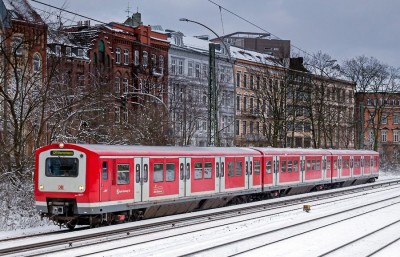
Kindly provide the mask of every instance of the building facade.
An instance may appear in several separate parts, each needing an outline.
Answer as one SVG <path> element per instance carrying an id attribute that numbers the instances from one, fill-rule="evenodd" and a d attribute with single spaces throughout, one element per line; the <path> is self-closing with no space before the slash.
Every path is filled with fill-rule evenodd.
<path id="1" fill-rule="evenodd" d="M 175 144 L 181 145 L 208 146 L 209 121 L 209 99 L 210 95 L 209 88 L 209 44 L 215 44 L 210 41 L 186 36 L 179 32 L 169 31 L 169 38 L 171 42 L 171 47 L 169 53 L 169 106 Z M 229 61 L 229 57 L 226 51 L 223 51 L 223 45 L 220 49 L 216 51 L 215 65 L 216 73 L 216 80 L 218 99 L 217 111 L 218 127 L 218 145 L 223 146 L 233 146 L 234 94 L 232 65 Z"/>

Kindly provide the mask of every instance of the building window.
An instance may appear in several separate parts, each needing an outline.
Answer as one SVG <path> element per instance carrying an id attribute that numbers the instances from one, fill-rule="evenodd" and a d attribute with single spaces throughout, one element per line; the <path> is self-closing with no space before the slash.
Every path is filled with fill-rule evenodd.
<path id="1" fill-rule="evenodd" d="M 252 75 L 250 75 L 250 89 L 253 89 L 254 87 L 254 76 Z"/>
<path id="2" fill-rule="evenodd" d="M 193 75 L 193 67 L 194 63 L 193 62 L 189 62 L 188 65 L 188 76 L 192 77 Z"/>
<path id="3" fill-rule="evenodd" d="M 241 73 L 239 72 L 237 72 L 236 77 L 236 87 L 240 87 L 241 77 Z"/>
<path id="4" fill-rule="evenodd" d="M 119 64 L 120 64 L 121 60 L 121 49 L 120 48 L 116 48 L 116 63 Z"/>
<path id="5" fill-rule="evenodd" d="M 246 112 L 247 110 L 247 98 L 245 95 L 243 98 L 243 112 Z"/>
<path id="6" fill-rule="evenodd" d="M 128 122 L 128 115 L 129 117 L 128 113 L 128 109 L 124 109 L 123 115 L 124 117 L 124 123 L 127 124 Z"/>
<path id="7" fill-rule="evenodd" d="M 159 63 L 160 73 L 163 74 L 164 66 L 164 58 L 161 54 L 159 57 Z"/>
<path id="8" fill-rule="evenodd" d="M 60 45 L 56 45 L 55 48 L 56 57 L 57 56 L 61 56 L 61 46 Z"/>
<path id="9" fill-rule="evenodd" d="M 393 133 L 393 141 L 395 142 L 399 142 L 399 130 L 394 130 Z"/>
<path id="10" fill-rule="evenodd" d="M 203 78 L 208 78 L 208 65 L 206 64 L 202 64 L 202 74 Z"/>
<path id="11" fill-rule="evenodd" d="M 129 50 L 128 49 L 124 49 L 124 64 L 127 65 L 129 64 Z"/>
<path id="12" fill-rule="evenodd" d="M 240 97 L 241 96 L 237 95 L 236 100 L 236 110 L 239 111 L 240 111 Z"/>
<path id="13" fill-rule="evenodd" d="M 384 124 L 387 124 L 387 114 L 385 113 L 383 114 L 382 115 L 382 122 L 380 123 Z"/>
<path id="14" fill-rule="evenodd" d="M 120 108 L 116 106 L 115 109 L 115 123 L 119 124 L 120 122 Z"/>
<path id="15" fill-rule="evenodd" d="M 120 79 L 121 78 L 117 77 L 115 79 L 115 92 L 116 94 L 120 94 Z"/>
<path id="16" fill-rule="evenodd" d="M 123 83 L 124 93 L 127 94 L 129 92 L 128 87 L 129 87 L 128 80 L 129 79 L 125 78 L 123 79 Z"/>
<path id="17" fill-rule="evenodd" d="M 200 78 L 200 65 L 201 64 L 197 63 L 195 65 L 195 76 L 196 78 Z"/>
<path id="18" fill-rule="evenodd" d="M 243 87 L 246 88 L 247 86 L 247 76 L 246 72 L 243 76 Z"/>
<path id="19" fill-rule="evenodd" d="M 154 71 L 155 70 L 157 66 L 156 60 L 156 56 L 157 55 L 153 54 L 151 56 L 152 67 Z"/>
<path id="20" fill-rule="evenodd" d="M 23 48 L 22 45 L 22 38 L 18 37 L 15 37 L 14 36 L 12 45 L 13 51 L 15 54 L 16 55 L 22 55 Z"/>
<path id="21" fill-rule="evenodd" d="M 238 135 L 239 135 L 240 125 L 239 120 L 236 120 L 235 123 L 235 134 Z"/>
<path id="22" fill-rule="evenodd" d="M 242 131 L 242 135 L 246 135 L 247 133 L 247 122 L 245 121 L 243 121 L 242 125 L 243 123 L 242 127 L 243 125 Z"/>
<path id="23" fill-rule="evenodd" d="M 183 75 L 184 71 L 184 69 L 183 65 L 184 61 L 181 59 L 179 59 L 178 62 L 178 73 L 179 75 Z"/>
<path id="24" fill-rule="evenodd" d="M 393 116 L 393 124 L 399 124 L 399 113 L 395 113 Z"/>
<path id="25" fill-rule="evenodd" d="M 83 49 L 78 49 L 78 56 L 81 57 L 83 56 Z"/>
<path id="26" fill-rule="evenodd" d="M 71 56 L 72 55 L 71 52 L 71 47 L 66 47 L 66 56 Z"/>
<path id="27" fill-rule="evenodd" d="M 41 57 L 39 53 L 35 53 L 33 57 L 33 68 L 34 72 L 40 72 L 41 68 Z"/>
<path id="28" fill-rule="evenodd" d="M 145 68 L 148 66 L 148 53 L 145 51 L 143 51 L 143 63 L 142 63 Z"/>
<path id="29" fill-rule="evenodd" d="M 176 72 L 176 61 L 178 60 L 174 59 L 171 58 L 171 74 L 174 74 L 175 76 Z"/>
<path id="30" fill-rule="evenodd" d="M 139 65 L 139 52 L 140 51 L 136 50 L 134 52 L 134 65 L 137 66 Z"/>
<path id="31" fill-rule="evenodd" d="M 381 142 L 387 142 L 387 131 L 386 130 L 382 130 L 381 133 Z"/>

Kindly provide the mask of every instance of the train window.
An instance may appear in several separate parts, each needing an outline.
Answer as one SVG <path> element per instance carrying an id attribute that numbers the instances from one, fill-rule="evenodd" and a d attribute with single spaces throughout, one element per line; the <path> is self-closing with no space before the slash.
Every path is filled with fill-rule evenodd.
<path id="1" fill-rule="evenodd" d="M 359 168 L 360 166 L 360 159 L 358 158 L 354 160 L 354 166 L 355 168 Z"/>
<path id="2" fill-rule="evenodd" d="M 288 160 L 288 167 L 287 168 L 288 172 L 292 172 L 292 160 Z"/>
<path id="3" fill-rule="evenodd" d="M 186 179 L 189 180 L 190 178 L 190 165 L 191 164 L 187 163 L 186 168 Z"/>
<path id="4" fill-rule="evenodd" d="M 311 160 L 307 160 L 307 171 L 310 171 L 311 169 Z"/>
<path id="5" fill-rule="evenodd" d="M 173 163 L 167 163 L 166 166 L 166 181 L 168 182 L 175 181 L 175 164 Z"/>
<path id="6" fill-rule="evenodd" d="M 316 160 L 312 160 L 312 168 L 310 169 L 315 170 L 316 170 Z"/>
<path id="7" fill-rule="evenodd" d="M 336 170 L 338 166 L 337 161 L 337 159 L 335 159 L 333 163 L 333 168 Z"/>
<path id="8" fill-rule="evenodd" d="M 107 180 L 108 178 L 108 165 L 107 161 L 104 161 L 102 164 L 102 180 Z"/>
<path id="9" fill-rule="evenodd" d="M 345 169 L 349 168 L 349 160 L 348 159 L 344 159 L 343 162 L 343 168 L 347 168 Z"/>
<path id="10" fill-rule="evenodd" d="M 234 163 L 233 161 L 229 161 L 228 164 L 228 175 L 229 177 L 233 177 L 234 175 Z"/>
<path id="11" fill-rule="evenodd" d="M 217 162 L 216 165 L 216 177 L 219 177 L 219 162 Z"/>
<path id="12" fill-rule="evenodd" d="M 121 185 L 128 184 L 129 184 L 130 181 L 129 176 L 129 171 L 130 169 L 129 164 L 118 164 L 117 167 L 117 184 Z"/>
<path id="13" fill-rule="evenodd" d="M 195 180 L 202 179 L 202 171 L 203 173 L 202 163 L 200 162 L 195 162 L 194 167 L 194 178 Z"/>
<path id="14" fill-rule="evenodd" d="M 294 160 L 293 163 L 293 170 L 294 172 L 298 172 L 298 160 Z"/>
<path id="15" fill-rule="evenodd" d="M 163 173 L 164 168 L 164 164 L 158 163 L 157 163 L 153 165 L 153 182 L 163 182 L 164 180 L 164 171 Z"/>
<path id="16" fill-rule="evenodd" d="M 53 157 L 51 158 L 47 158 L 46 161 L 46 166 L 45 175 L 48 177 L 77 177 L 78 175 L 79 161 L 77 158 L 71 158 Z"/>
<path id="17" fill-rule="evenodd" d="M 242 176 L 243 165 L 242 161 L 236 161 L 236 176 Z"/>
<path id="18" fill-rule="evenodd" d="M 331 160 L 329 159 L 327 159 L 327 167 L 326 167 L 329 171 L 331 168 Z"/>
<path id="19" fill-rule="evenodd" d="M 182 162 L 180 165 L 180 180 L 183 180 L 184 178 L 184 165 Z"/>
<path id="20" fill-rule="evenodd" d="M 212 177 L 212 163 L 210 162 L 206 162 L 204 165 L 204 178 L 207 179 L 213 178 Z"/>
<path id="21" fill-rule="evenodd" d="M 225 170 L 224 169 L 224 162 L 222 162 L 221 165 L 221 173 L 220 171 L 221 177 L 224 177 Z"/>
<path id="22" fill-rule="evenodd" d="M 136 164 L 136 169 L 135 170 L 136 176 L 135 174 L 136 178 L 136 183 L 139 183 L 140 181 L 140 164 Z"/>
<path id="23" fill-rule="evenodd" d="M 148 164 L 144 164 L 144 168 L 143 177 L 144 182 L 148 182 Z"/>
<path id="24" fill-rule="evenodd" d="M 287 161 L 283 160 L 281 162 L 281 170 L 282 172 L 286 172 L 286 162 Z"/>
<path id="25" fill-rule="evenodd" d="M 321 169 L 321 161 L 320 160 L 316 160 L 316 170 L 320 171 Z"/>
<path id="26" fill-rule="evenodd" d="M 271 161 L 267 161 L 266 164 L 266 173 L 270 174 L 272 171 L 272 162 Z"/>
<path id="27" fill-rule="evenodd" d="M 260 161 L 254 161 L 254 173 L 255 175 L 259 175 L 260 173 L 261 168 Z"/>

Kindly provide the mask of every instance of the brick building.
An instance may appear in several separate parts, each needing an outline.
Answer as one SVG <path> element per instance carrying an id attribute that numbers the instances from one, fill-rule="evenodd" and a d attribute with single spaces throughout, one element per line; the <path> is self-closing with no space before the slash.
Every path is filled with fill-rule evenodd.
<path id="1" fill-rule="evenodd" d="M 355 118 L 357 135 L 356 140 L 358 148 L 377 150 L 380 152 L 383 163 L 400 164 L 400 93 L 376 92 L 361 92 L 356 94 L 356 107 Z"/>

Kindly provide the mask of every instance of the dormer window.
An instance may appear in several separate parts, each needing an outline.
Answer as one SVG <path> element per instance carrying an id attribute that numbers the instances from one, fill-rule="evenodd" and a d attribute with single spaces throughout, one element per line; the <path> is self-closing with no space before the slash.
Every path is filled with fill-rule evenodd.
<path id="1" fill-rule="evenodd" d="M 181 36 L 174 36 L 174 43 L 178 46 L 183 46 L 183 40 Z"/>
<path id="2" fill-rule="evenodd" d="M 78 49 L 78 56 L 82 57 L 83 55 L 83 49 Z"/>
<path id="3" fill-rule="evenodd" d="M 65 52 L 66 56 L 71 56 L 72 51 L 71 53 L 71 47 L 66 47 L 66 48 Z"/>
<path id="4" fill-rule="evenodd" d="M 60 45 L 56 45 L 55 48 L 55 52 L 57 56 L 61 56 L 61 46 Z"/>

